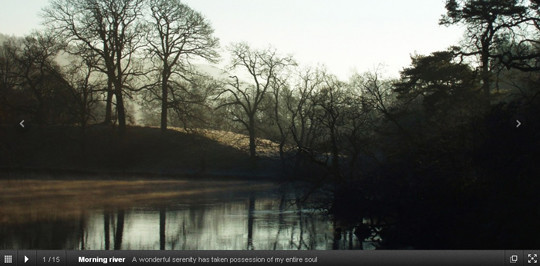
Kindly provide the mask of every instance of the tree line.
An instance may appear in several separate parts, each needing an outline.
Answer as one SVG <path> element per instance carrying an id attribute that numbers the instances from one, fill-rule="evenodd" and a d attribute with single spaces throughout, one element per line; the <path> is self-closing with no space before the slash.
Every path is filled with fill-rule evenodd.
<path id="1" fill-rule="evenodd" d="M 91 124 L 117 124 L 120 132 L 124 132 L 129 120 L 134 123 L 135 105 L 140 105 L 147 123 L 159 124 L 164 132 L 170 124 L 192 127 L 223 129 L 248 133 L 250 157 L 256 157 L 257 138 L 268 138 L 278 143 L 281 158 L 291 151 L 311 157 L 315 161 L 323 160 L 337 171 L 341 158 L 355 158 L 367 152 L 366 148 L 382 128 L 391 127 L 413 144 L 417 136 L 411 128 L 420 118 L 449 127 L 467 123 L 475 115 L 520 93 L 523 98 L 532 99 L 537 92 L 529 85 L 537 81 L 539 49 L 538 1 L 503 1 L 449 0 L 446 4 L 447 13 L 442 16 L 440 25 L 462 24 L 466 30 L 464 44 L 427 55 L 414 55 L 410 66 L 403 69 L 399 79 L 387 79 L 377 70 L 351 76 L 347 81 L 340 80 L 324 67 L 299 66 L 291 56 L 282 55 L 273 48 L 257 49 L 241 42 L 227 46 L 231 60 L 225 74 L 218 78 L 206 75 L 193 66 L 194 60 L 219 61 L 219 42 L 209 21 L 201 14 L 179 1 L 105 0 L 52 0 L 42 12 L 45 30 L 33 33 L 21 39 L 8 38 L 0 48 L 1 101 L 0 117 L 4 122 L 25 117 L 41 125 L 56 124 L 73 124 L 84 128 Z"/>

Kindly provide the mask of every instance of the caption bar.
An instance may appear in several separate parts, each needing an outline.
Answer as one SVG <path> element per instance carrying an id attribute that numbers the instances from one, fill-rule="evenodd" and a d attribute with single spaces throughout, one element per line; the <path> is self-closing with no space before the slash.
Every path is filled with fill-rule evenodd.
<path id="1" fill-rule="evenodd" d="M 420 251 L 416 250 L 398 251 L 381 250 L 365 251 L 267 251 L 136 251 L 100 251 L 30 250 L 2 250 L 0 253 L 1 257 L 0 266 L 65 266 L 69 265 L 88 266 L 116 265 L 129 266 L 172 266 L 195 265 L 274 265 L 309 266 L 344 265 L 360 265 L 364 266 L 377 265 L 457 265 L 493 266 L 502 265 L 531 265 L 537 263 L 540 252 L 519 250 L 469 251 Z"/>

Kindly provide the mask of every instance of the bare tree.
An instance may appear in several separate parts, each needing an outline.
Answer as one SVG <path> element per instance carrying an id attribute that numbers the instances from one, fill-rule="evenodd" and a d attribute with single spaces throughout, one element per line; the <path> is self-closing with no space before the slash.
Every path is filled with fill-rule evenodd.
<path id="1" fill-rule="evenodd" d="M 366 108 L 370 108 L 378 111 L 391 121 L 401 128 L 400 124 L 392 114 L 391 107 L 394 106 L 394 97 L 392 94 L 392 82 L 389 80 L 382 79 L 378 69 L 372 72 L 367 72 L 360 76 L 355 76 L 353 86 L 356 86 L 361 91 L 363 104 L 364 104 Z"/>
<path id="2" fill-rule="evenodd" d="M 14 44 L 15 40 L 12 38 L 8 38 L 1 43 L 0 48 L 0 123 L 3 123 L 4 121 L 12 119 L 13 113 L 12 99 L 10 99 L 17 82 L 17 75 L 13 73 L 13 69 L 16 64 L 15 52 L 17 45 Z"/>
<path id="3" fill-rule="evenodd" d="M 63 45 L 56 41 L 52 35 L 45 33 L 34 33 L 27 36 L 19 43 L 12 42 L 10 47 L 6 47 L 13 64 L 9 71 L 11 72 L 9 76 L 15 78 L 15 86 L 20 90 L 28 92 L 32 102 L 27 107 L 19 106 L 19 108 L 27 108 L 27 112 L 32 113 L 37 123 L 41 125 L 51 122 L 58 122 L 61 118 L 60 113 L 64 111 L 66 101 L 62 97 L 66 96 L 63 91 L 66 87 L 58 65 L 56 64 L 55 59 Z M 55 121 L 49 121 L 50 118 Z"/>
<path id="4" fill-rule="evenodd" d="M 98 68 L 108 76 L 108 88 L 106 118 L 106 123 L 110 120 L 112 93 L 115 97 L 120 132 L 125 132 L 126 118 L 124 102 L 124 91 L 129 89 L 125 82 L 132 76 L 137 74 L 132 67 L 134 56 L 137 50 L 141 47 L 143 38 L 140 20 L 142 16 L 143 0 L 91 0 L 87 1 L 75 0 L 52 0 L 49 6 L 42 10 L 46 25 L 51 29 L 67 43 L 73 44 L 69 47 L 85 47 L 81 50 L 77 49 L 69 52 L 78 54 L 89 50 L 99 55 L 102 61 Z"/>
<path id="5" fill-rule="evenodd" d="M 298 154 L 306 153 L 313 157 L 313 143 L 317 131 L 314 113 L 314 95 L 320 88 L 323 82 L 322 76 L 323 70 L 307 68 L 299 73 L 297 81 L 291 93 L 287 98 L 286 102 L 287 108 L 291 114 L 289 125 L 289 129 L 296 146 Z"/>
<path id="6" fill-rule="evenodd" d="M 200 14 L 178 0 L 153 0 L 148 4 L 150 5 L 151 17 L 149 32 L 147 39 L 150 54 L 156 59 L 157 69 L 160 73 L 158 82 L 161 93 L 157 94 L 161 103 L 161 131 L 167 130 L 167 114 L 171 104 L 175 104 L 175 102 L 179 97 L 171 100 L 171 95 L 183 93 L 180 91 L 173 91 L 175 87 L 178 88 L 182 86 L 171 86 L 170 80 L 174 75 L 178 79 L 190 80 L 189 73 L 190 59 L 195 58 L 202 58 L 214 63 L 218 56 L 215 50 L 218 46 L 218 39 L 213 36 L 213 29 L 208 21 Z"/>
<path id="7" fill-rule="evenodd" d="M 216 92 L 220 87 L 221 83 L 206 75 L 198 74 L 194 74 L 190 80 L 181 82 L 173 80 L 169 86 L 170 90 L 168 108 L 174 112 L 177 116 L 170 122 L 182 125 L 185 130 L 191 130 L 194 128 L 200 128 L 207 125 L 213 110 L 209 104 L 209 100 Z"/>
<path id="8" fill-rule="evenodd" d="M 97 94 L 102 86 L 103 80 L 101 76 L 102 74 L 97 68 L 99 59 L 97 55 L 90 51 L 85 53 L 71 61 L 70 65 L 66 69 L 65 79 L 68 84 L 74 102 L 76 106 L 76 115 L 78 118 L 78 122 L 84 132 L 88 124 L 89 120 L 95 118 L 92 111 L 98 102 Z"/>
<path id="9" fill-rule="evenodd" d="M 286 104 L 287 100 L 290 99 L 291 91 L 288 84 L 289 78 L 287 75 L 282 77 L 275 77 L 272 86 L 271 94 L 272 96 L 272 115 L 273 119 L 278 131 L 279 135 L 279 154 L 282 161 L 284 160 L 284 148 L 290 133 L 287 129 L 287 116 L 289 115 L 288 110 Z"/>
<path id="10" fill-rule="evenodd" d="M 339 163 L 341 151 L 340 152 L 341 136 L 341 128 L 344 124 L 345 117 L 344 112 L 350 99 L 345 90 L 346 84 L 339 80 L 335 76 L 328 74 L 324 74 L 322 77 L 322 87 L 317 92 L 314 99 L 315 109 L 315 120 L 325 129 L 325 133 L 322 137 L 322 148 L 326 152 L 330 151 L 331 157 L 331 168 L 335 175 L 340 175 Z"/>
<path id="11" fill-rule="evenodd" d="M 242 69 L 246 71 L 251 82 L 247 83 L 241 82 L 237 76 L 231 76 L 232 82 L 229 82 L 228 86 L 221 91 L 218 96 L 227 96 L 217 108 L 232 106 L 230 111 L 233 121 L 241 123 L 247 131 L 249 136 L 249 150 L 251 159 L 256 157 L 256 126 L 257 114 L 260 110 L 261 104 L 276 78 L 287 66 L 295 64 L 291 57 L 282 57 L 278 55 L 274 49 L 258 50 L 251 49 L 247 44 L 243 43 L 232 45 L 230 49 L 232 55 L 231 70 Z"/>

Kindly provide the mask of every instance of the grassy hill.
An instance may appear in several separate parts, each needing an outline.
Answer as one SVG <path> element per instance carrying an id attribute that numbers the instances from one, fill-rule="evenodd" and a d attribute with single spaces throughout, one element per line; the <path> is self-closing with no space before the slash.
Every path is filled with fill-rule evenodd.
<path id="1" fill-rule="evenodd" d="M 274 162 L 267 157 L 254 165 L 242 147 L 241 135 L 212 131 L 207 131 L 187 133 L 173 128 L 162 134 L 159 128 L 145 127 L 128 127 L 124 136 L 120 136 L 114 127 L 98 125 L 91 127 L 84 133 L 77 127 L 65 126 L 43 127 L 26 127 L 25 129 L 15 126 L 0 128 L 0 169 L 11 172 L 69 172 L 127 174 L 140 174 L 182 176 L 196 175 L 217 176 L 274 176 L 277 170 Z M 240 140 L 234 142 L 235 136 Z"/>

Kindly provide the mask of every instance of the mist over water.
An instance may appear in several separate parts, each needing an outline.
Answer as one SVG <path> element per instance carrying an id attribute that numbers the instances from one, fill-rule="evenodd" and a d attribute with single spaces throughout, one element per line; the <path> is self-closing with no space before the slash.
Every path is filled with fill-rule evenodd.
<path id="1" fill-rule="evenodd" d="M 1 215 L 14 219 L 5 219 L 0 227 L 0 249 L 71 249 L 104 250 L 108 249 L 145 250 L 152 249 L 183 250 L 267 250 L 324 249 L 347 249 L 370 248 L 369 243 L 361 243 L 355 236 L 344 234 L 344 238 L 335 239 L 334 220 L 324 212 L 296 202 L 294 193 L 278 189 L 275 184 L 260 182 L 248 182 L 252 190 L 242 190 L 246 182 L 230 181 L 215 181 L 219 186 L 228 187 L 228 191 L 209 191 L 200 193 L 195 196 L 191 195 L 164 197 L 176 183 L 182 183 L 183 187 L 205 187 L 205 181 L 162 181 L 169 186 L 161 186 L 160 181 L 154 181 L 143 190 L 139 190 L 135 193 L 129 192 L 130 188 L 126 187 L 116 193 L 102 194 L 101 198 L 87 199 L 100 204 L 94 206 L 76 203 L 79 198 L 98 193 L 92 189 L 101 187 L 102 192 L 110 191 L 112 184 L 119 181 L 94 181 L 94 186 L 84 191 L 77 192 L 78 181 L 27 181 L 33 184 L 19 190 L 33 191 L 34 197 L 30 196 L 22 200 L 26 203 L 0 207 Z M 159 200 L 140 200 L 141 195 L 160 194 Z M 5 198 L 9 198 L 9 191 L 14 189 L 14 184 L 3 186 Z M 39 209 L 29 210 L 26 206 L 33 206 L 39 202 L 47 202 Z M 71 188 L 70 197 L 60 191 L 60 187 Z M 71 208 L 59 208 L 65 200 L 72 202 Z"/>

